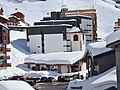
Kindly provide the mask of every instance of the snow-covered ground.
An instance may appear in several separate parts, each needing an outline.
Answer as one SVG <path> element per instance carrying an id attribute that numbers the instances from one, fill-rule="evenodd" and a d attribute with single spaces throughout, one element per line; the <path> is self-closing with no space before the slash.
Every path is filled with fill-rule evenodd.
<path id="1" fill-rule="evenodd" d="M 98 32 L 98 37 L 104 38 L 114 30 L 114 24 L 117 20 L 120 14 L 120 9 L 114 7 L 116 3 L 112 0 L 48 0 L 44 1 L 34 0 L 25 0 L 21 3 L 19 3 L 14 0 L 1 0 L 0 2 L 0 6 L 3 7 L 5 12 L 3 13 L 7 16 L 8 16 L 12 13 L 16 12 L 17 11 L 22 11 L 25 15 L 25 17 L 26 21 L 32 25 L 35 21 L 38 21 L 42 19 L 44 15 L 45 16 L 50 16 L 50 12 L 53 11 L 60 11 L 63 5 L 67 7 L 69 9 L 76 9 L 91 8 L 95 8 L 97 11 L 98 28 L 97 34 Z"/>
<path id="2" fill-rule="evenodd" d="M 34 88 L 27 83 L 23 81 L 18 81 L 13 80 L 9 81 L 0 81 L 0 90 L 36 90 Z"/>
<path id="3" fill-rule="evenodd" d="M 67 90 L 75 90 L 73 89 L 72 88 L 72 87 L 76 88 L 74 87 L 78 88 L 81 87 L 82 89 L 83 90 L 106 90 L 108 88 L 113 87 L 117 87 L 117 82 L 116 71 L 116 67 L 114 67 L 109 70 L 99 75 L 91 77 L 90 79 L 82 81 L 80 80 L 75 80 L 70 82 L 68 86 Z"/>
<path id="4" fill-rule="evenodd" d="M 27 48 L 27 44 L 26 41 L 27 43 L 26 38 L 26 32 L 24 31 L 25 32 L 15 31 L 10 31 L 10 45 L 8 45 L 8 48 L 11 48 L 11 52 L 7 54 L 10 54 L 10 61 L 12 62 L 12 66 L 16 66 L 16 65 L 24 63 L 24 58 L 25 58 L 31 53 L 29 53 Z"/>

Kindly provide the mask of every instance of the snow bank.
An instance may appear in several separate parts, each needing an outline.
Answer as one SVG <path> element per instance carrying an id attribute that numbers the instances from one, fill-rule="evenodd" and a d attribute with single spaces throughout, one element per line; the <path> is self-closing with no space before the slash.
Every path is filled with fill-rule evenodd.
<path id="1" fill-rule="evenodd" d="M 27 83 L 23 81 L 19 81 L 11 80 L 9 81 L 0 81 L 0 90 L 34 90 L 36 89 L 32 89 L 34 88 Z"/>
<path id="2" fill-rule="evenodd" d="M 60 74 L 54 71 L 30 71 L 26 73 L 25 76 L 33 78 L 37 78 L 48 77 L 46 78 L 51 77 L 52 77 L 57 80 L 59 75 Z"/>
<path id="3" fill-rule="evenodd" d="M 16 67 L 8 67 L 8 68 L 0 70 L 0 80 L 5 79 L 7 79 L 13 76 L 21 76 L 25 75 L 26 71 Z"/>
<path id="4" fill-rule="evenodd" d="M 109 70 L 99 75 L 91 77 L 90 79 L 82 81 L 80 80 L 75 80 L 70 82 L 68 86 L 68 90 L 72 90 L 71 87 L 81 87 L 82 89 L 83 90 L 104 90 L 108 88 L 113 86 L 117 87 L 117 80 L 116 71 L 116 67 L 114 67 Z"/>

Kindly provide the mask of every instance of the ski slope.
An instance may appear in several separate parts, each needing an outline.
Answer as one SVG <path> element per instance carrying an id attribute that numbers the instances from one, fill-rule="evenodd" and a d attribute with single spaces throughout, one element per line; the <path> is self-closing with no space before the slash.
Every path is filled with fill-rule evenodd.
<path id="1" fill-rule="evenodd" d="M 25 0 L 21 3 L 19 3 L 14 0 L 1 0 L 0 2 L 0 6 L 4 8 L 4 15 L 8 16 L 12 13 L 18 11 L 22 11 L 25 15 L 25 17 L 26 21 L 32 25 L 36 21 L 40 21 L 43 17 L 48 16 L 49 16 L 51 11 L 60 11 L 62 6 L 64 5 L 69 9 L 76 9 L 91 8 L 95 8 L 97 11 L 98 29 L 97 34 L 98 32 L 98 37 L 102 38 L 102 39 L 106 37 L 106 36 L 112 32 L 113 32 L 114 28 L 113 29 L 115 21 L 117 21 L 118 18 L 120 14 L 120 10 L 117 8 L 115 8 L 115 2 L 111 0 L 80 0 L 48 0 L 44 1 L 34 0 Z"/>

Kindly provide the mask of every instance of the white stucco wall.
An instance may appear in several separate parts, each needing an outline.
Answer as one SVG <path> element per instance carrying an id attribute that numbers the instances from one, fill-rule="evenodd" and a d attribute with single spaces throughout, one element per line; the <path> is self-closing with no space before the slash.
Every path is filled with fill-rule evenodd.
<path id="1" fill-rule="evenodd" d="M 63 34 L 44 34 L 44 49 L 45 53 L 56 52 L 71 51 L 80 51 L 85 50 L 86 44 L 86 38 L 84 33 L 79 33 L 81 32 L 76 33 L 75 31 L 75 33 L 71 32 L 73 33 L 68 33 L 67 36 L 67 41 L 65 40 L 63 40 Z M 30 35 L 29 38 L 29 43 L 28 41 L 27 45 L 30 49 L 30 52 L 33 53 L 42 53 L 42 38 L 41 40 L 42 36 L 40 35 Z M 75 34 L 79 35 L 78 36 L 78 41 L 74 41 L 73 37 L 74 37 Z M 83 41 L 83 37 L 84 35 L 84 39 Z"/>
<path id="2" fill-rule="evenodd" d="M 27 42 L 27 46 L 30 48 L 30 52 L 33 53 L 42 53 L 42 49 L 41 40 L 41 35 L 30 35 L 29 38 L 30 39 L 28 43 Z M 41 48 L 38 48 L 39 47 Z"/>
<path id="3" fill-rule="evenodd" d="M 71 44 L 72 48 L 72 51 L 80 51 L 85 50 L 86 44 L 86 39 L 84 34 L 82 33 L 70 33 L 71 39 L 72 46 Z M 74 41 L 73 37 L 75 36 L 73 35 L 78 35 L 78 41 Z M 83 39 L 83 34 L 84 36 L 84 42 Z"/>
<path id="4" fill-rule="evenodd" d="M 86 69 L 86 63 L 84 61 L 81 66 L 81 71 L 85 71 Z"/>
<path id="5" fill-rule="evenodd" d="M 63 34 L 47 34 L 45 35 L 44 36 L 44 41 L 45 45 L 44 43 L 45 47 L 44 45 L 45 51 L 45 53 L 54 52 L 60 52 L 64 51 L 63 43 L 64 45 L 63 38 Z"/>
<path id="6" fill-rule="evenodd" d="M 62 65 L 61 68 L 61 73 L 68 73 L 68 66 L 66 65 Z"/>
<path id="7" fill-rule="evenodd" d="M 63 34 L 45 34 L 44 37 L 44 47 L 45 53 L 54 52 L 60 52 L 64 51 L 63 43 L 64 44 L 63 38 Z M 30 39 L 28 43 L 27 42 L 27 46 L 30 48 L 30 52 L 33 53 L 42 53 L 42 42 L 41 35 L 30 35 L 29 38 Z"/>

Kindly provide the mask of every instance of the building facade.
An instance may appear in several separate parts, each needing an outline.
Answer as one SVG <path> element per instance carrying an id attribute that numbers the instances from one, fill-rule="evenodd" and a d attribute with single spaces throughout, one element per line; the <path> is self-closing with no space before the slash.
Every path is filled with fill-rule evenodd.
<path id="1" fill-rule="evenodd" d="M 73 52 L 54 52 L 43 54 L 33 54 L 25 58 L 25 64 L 27 64 L 28 68 L 30 68 L 34 70 L 43 71 L 43 70 L 56 71 L 59 73 L 68 73 L 81 71 L 85 71 L 86 69 L 86 62 L 84 58 L 85 52 L 86 51 L 77 51 Z"/>
<path id="2" fill-rule="evenodd" d="M 61 10 L 63 18 L 64 17 L 84 17 L 93 18 L 91 20 L 89 19 L 81 18 L 77 18 L 78 21 L 81 20 L 81 22 L 79 22 L 81 28 L 87 32 L 86 37 L 88 38 L 86 39 L 88 42 L 88 44 L 92 42 L 96 42 L 97 40 L 97 18 L 96 9 L 91 8 L 91 9 L 76 10 L 72 10 L 64 9 Z"/>
<path id="3" fill-rule="evenodd" d="M 12 26 L 18 26 L 20 20 L 18 20 L 20 19 L 14 16 L 11 16 L 7 18 L 9 19 L 9 20 L 7 24 L 9 27 Z"/>
<path id="4" fill-rule="evenodd" d="M 8 63 L 7 60 L 10 59 L 10 56 L 7 55 L 7 52 L 10 52 L 10 48 L 7 48 L 7 44 L 9 44 L 10 43 L 9 38 L 9 29 L 5 26 L 2 24 L 0 24 L 0 67 L 7 67 L 12 65 Z"/>
<path id="5" fill-rule="evenodd" d="M 26 21 L 24 19 L 25 15 L 21 12 L 16 12 L 10 15 L 13 16 L 14 16 L 20 19 L 20 21 L 24 21 L 22 22 Z"/>
<path id="6" fill-rule="evenodd" d="M 42 23 L 41 23 L 42 21 L 48 21 L 48 20 L 70 20 L 73 19 L 76 20 L 76 26 L 81 29 L 82 29 L 82 31 L 86 32 L 85 34 L 86 34 L 86 42 L 88 44 L 97 41 L 97 17 L 96 17 L 96 13 L 95 12 L 96 10 L 93 9 L 93 10 L 83 10 L 83 11 L 82 10 L 78 10 L 78 11 L 75 10 L 68 10 L 68 11 L 64 11 L 63 9 L 61 12 L 51 12 L 51 17 L 44 17 L 42 21 L 39 22 L 35 22 L 34 25 L 42 25 Z M 78 11 L 79 11 L 79 13 L 80 13 L 80 11 L 82 11 L 82 12 L 84 11 L 85 13 L 82 14 L 77 14 Z M 47 23 L 47 25 L 50 24 L 50 23 Z M 51 23 L 51 24 L 55 24 L 55 23 Z M 87 13 L 86 15 L 85 13 Z M 88 13 L 90 13 L 89 15 Z M 45 22 L 44 24 L 46 24 Z M 57 22 L 56 24 L 58 24 Z M 63 24 L 63 23 L 62 23 Z"/>
<path id="7" fill-rule="evenodd" d="M 108 51 L 104 53 L 94 56 L 91 56 L 90 51 L 87 55 L 87 60 L 88 58 L 87 64 L 87 68 L 88 66 L 90 70 L 89 71 L 89 76 L 94 76 L 102 73 L 108 70 L 116 65 L 115 58 L 115 51 L 113 50 L 109 51 Z"/>
<path id="8" fill-rule="evenodd" d="M 85 50 L 86 44 L 86 42 L 85 33 L 82 32 L 77 28 L 79 31 L 70 32 L 71 28 L 71 26 L 61 25 L 49 25 L 45 26 L 38 26 L 28 27 L 27 32 L 27 41 L 28 39 L 27 45 L 29 48 L 30 52 L 35 54 L 36 53 L 42 53 L 59 52 L 63 52 L 80 51 Z"/>
<path id="9" fill-rule="evenodd" d="M 116 63 L 116 67 L 117 77 L 117 90 L 120 90 L 120 39 L 119 34 L 120 36 L 120 31 L 118 31 L 120 30 L 116 31 L 107 36 L 106 41 L 107 45 L 105 46 L 113 48 L 115 50 L 115 54 L 116 60 L 115 59 Z"/>

